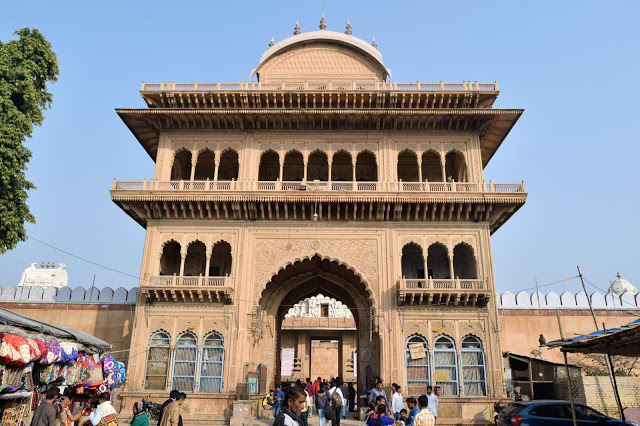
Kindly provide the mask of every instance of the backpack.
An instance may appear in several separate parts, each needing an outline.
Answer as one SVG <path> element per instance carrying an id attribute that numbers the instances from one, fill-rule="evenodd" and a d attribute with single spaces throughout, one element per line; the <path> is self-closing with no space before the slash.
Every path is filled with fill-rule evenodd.
<path id="1" fill-rule="evenodd" d="M 342 408 L 343 404 L 342 398 L 338 392 L 338 388 L 336 388 L 332 394 L 331 397 L 331 403 L 334 408 Z"/>
<path id="2" fill-rule="evenodd" d="M 266 395 L 263 400 L 262 403 L 263 408 L 271 407 L 273 404 L 271 400 L 270 395 Z"/>

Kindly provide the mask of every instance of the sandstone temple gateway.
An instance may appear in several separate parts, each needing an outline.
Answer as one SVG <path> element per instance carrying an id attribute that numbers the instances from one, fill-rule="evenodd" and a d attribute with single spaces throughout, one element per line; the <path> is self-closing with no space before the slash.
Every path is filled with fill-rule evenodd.
<path id="1" fill-rule="evenodd" d="M 344 34 L 327 30 L 323 20 L 319 31 L 302 33 L 297 25 L 293 36 L 270 45 L 251 72 L 252 81 L 237 83 L 142 83 L 141 94 L 147 107 L 117 109 L 117 113 L 156 164 L 153 179 L 112 182 L 111 199 L 146 231 L 123 407 L 149 395 L 160 401 L 174 388 L 190 393 L 184 419 L 189 424 L 229 421 L 234 399 L 246 391 L 257 409 L 260 394 L 277 382 L 310 376 L 317 341 L 330 341 L 337 352 L 335 371 L 364 391 L 376 377 L 402 384 L 405 395 L 422 394 L 430 383 L 443 389 L 439 417 L 463 422 L 489 418 L 494 400 L 505 395 L 490 236 L 526 202 L 525 183 L 496 183 L 485 180 L 482 172 L 523 111 L 492 108 L 499 93 L 497 83 L 394 83 L 377 47 L 353 36 L 349 24 Z M 320 295 L 340 301 L 353 315 L 348 327 L 329 327 L 322 323 L 285 326 L 287 312 L 302 301 Z"/>

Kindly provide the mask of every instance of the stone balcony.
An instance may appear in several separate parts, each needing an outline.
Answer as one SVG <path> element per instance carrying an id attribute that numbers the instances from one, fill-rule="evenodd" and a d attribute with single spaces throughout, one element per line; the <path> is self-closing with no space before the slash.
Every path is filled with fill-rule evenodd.
<path id="1" fill-rule="evenodd" d="M 398 305 L 426 305 L 435 306 L 439 305 L 456 306 L 471 306 L 482 307 L 486 305 L 490 297 L 490 292 L 487 287 L 486 281 L 482 279 L 409 279 L 403 278 L 398 281 Z"/>
<path id="2" fill-rule="evenodd" d="M 353 221 L 490 222 L 492 232 L 499 228 L 527 199 L 525 183 L 461 182 L 440 182 L 286 181 L 232 181 L 198 180 L 163 181 L 157 180 L 114 180 L 111 189 L 112 200 L 143 226 L 151 219 L 292 220 L 335 221 Z"/>
<path id="3" fill-rule="evenodd" d="M 171 181 L 149 180 L 113 180 L 112 191 L 140 191 L 203 192 L 231 192 L 235 191 L 250 192 L 297 192 L 301 191 L 322 192 L 381 192 L 450 193 L 517 193 L 526 194 L 525 182 L 516 183 L 430 182 L 375 182 L 353 181 L 223 181 L 197 180 L 177 180 Z"/>
<path id="4" fill-rule="evenodd" d="M 152 276 L 149 280 L 144 280 L 140 282 L 139 291 L 146 297 L 148 301 L 169 302 L 201 302 L 231 304 L 233 302 L 234 284 L 232 277 L 228 276 L 207 277 L 203 276 L 161 276 Z"/>

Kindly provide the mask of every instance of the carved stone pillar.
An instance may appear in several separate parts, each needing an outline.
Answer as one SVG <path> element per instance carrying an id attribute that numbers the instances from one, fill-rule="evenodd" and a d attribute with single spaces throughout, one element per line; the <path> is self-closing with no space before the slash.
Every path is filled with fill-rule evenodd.
<path id="1" fill-rule="evenodd" d="M 190 180 L 193 181 L 195 176 L 195 170 L 196 168 L 198 151 L 195 151 L 195 150 L 190 153 L 192 154 L 191 161 L 191 167 Z"/>
<path id="2" fill-rule="evenodd" d="M 446 180 L 445 159 L 444 161 L 444 159 L 442 153 L 440 153 L 441 172 L 442 174 L 442 182 L 445 182 Z"/>
<path id="3" fill-rule="evenodd" d="M 207 277 L 209 276 L 210 264 L 213 249 L 213 245 L 209 244 L 206 248 L 206 252 L 205 257 L 206 255 L 206 261 L 205 272 L 204 276 Z"/>
<path id="4" fill-rule="evenodd" d="M 449 249 L 449 247 L 447 247 L 449 263 L 450 274 L 450 278 L 453 279 L 455 278 L 454 273 L 453 253 L 452 250 Z"/>
<path id="5" fill-rule="evenodd" d="M 304 152 L 303 155 L 303 168 L 304 166 L 303 173 L 303 181 L 307 181 L 308 159 L 308 152 Z"/>
<path id="6" fill-rule="evenodd" d="M 422 155 L 417 155 L 418 168 L 419 182 L 421 182 L 423 181 L 422 170 Z"/>
<path id="7" fill-rule="evenodd" d="M 184 272 L 184 267 L 186 255 L 185 250 L 181 248 L 180 254 L 181 258 L 180 269 L 180 276 L 183 276 Z"/>
<path id="8" fill-rule="evenodd" d="M 280 152 L 279 153 L 279 181 L 283 181 L 283 175 L 284 157 L 284 153 Z"/>
<path id="9" fill-rule="evenodd" d="M 352 181 L 355 182 L 356 180 L 356 159 L 352 154 Z"/>
<path id="10" fill-rule="evenodd" d="M 214 162 L 214 181 L 217 181 L 218 179 L 219 171 L 220 157 L 221 153 L 222 152 L 218 151 L 215 153 Z"/>

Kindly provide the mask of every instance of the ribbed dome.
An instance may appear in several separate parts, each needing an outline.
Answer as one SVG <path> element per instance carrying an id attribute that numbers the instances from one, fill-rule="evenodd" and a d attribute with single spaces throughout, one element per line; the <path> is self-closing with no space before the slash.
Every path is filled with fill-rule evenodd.
<path id="1" fill-rule="evenodd" d="M 612 282 L 609 290 L 615 294 L 619 296 L 626 292 L 628 292 L 634 295 L 638 294 L 638 290 L 628 281 L 622 278 L 621 274 L 619 272 L 616 279 Z"/>

